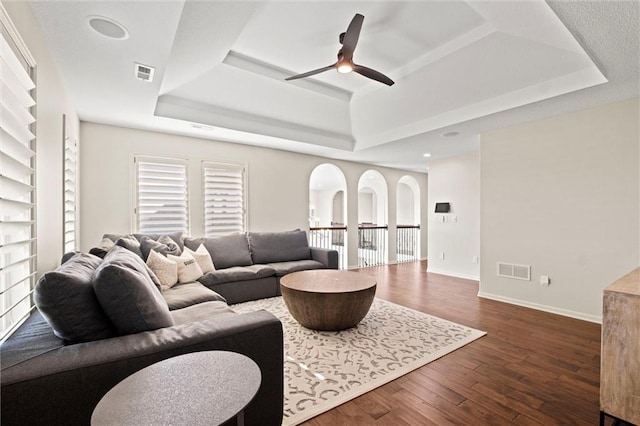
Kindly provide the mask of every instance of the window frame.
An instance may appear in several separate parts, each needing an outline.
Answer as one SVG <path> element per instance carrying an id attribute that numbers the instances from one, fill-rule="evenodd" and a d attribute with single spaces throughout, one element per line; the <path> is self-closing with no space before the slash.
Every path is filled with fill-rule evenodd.
<path id="1" fill-rule="evenodd" d="M 18 220 L 9 216 L 0 217 L 3 228 L 22 225 L 29 232 L 25 239 L 12 240 L 11 234 L 0 234 L 0 282 L 4 284 L 0 288 L 0 341 L 4 341 L 27 319 L 35 308 L 33 293 L 37 276 L 37 141 L 37 69 L 36 62 L 8 15 L 2 3 L 0 3 L 0 43 L 2 47 L 2 57 L 8 65 L 3 83 L 14 95 L 14 100 L 24 109 L 21 114 L 23 122 L 18 122 L 18 128 L 11 129 L 11 124 L 3 120 L 0 126 L 13 143 L 22 153 L 23 160 L 17 159 L 10 152 L 9 143 L 0 150 L 0 155 L 13 159 L 14 165 L 25 170 L 22 180 L 13 178 L 9 173 L 0 179 L 5 179 L 13 185 L 25 189 L 20 200 L 0 193 L 0 203 L 9 205 L 22 206 L 23 212 L 27 212 L 26 219 L 17 214 Z M 20 264 L 26 271 L 17 282 L 13 279 L 9 270 Z M 14 299 L 10 294 L 12 290 L 27 287 Z M 24 96 L 11 89 L 12 83 L 24 90 Z M 22 306 L 22 311 L 17 310 L 18 316 L 14 310 L 26 302 L 26 306 Z M 3 108 L 10 107 L 3 99 Z M 27 133 L 18 136 L 15 131 Z M 30 116 L 29 120 L 24 120 L 25 116 Z M 18 260 L 11 258 L 17 254 Z M 23 250 L 16 249 L 21 245 Z"/>
<path id="2" fill-rule="evenodd" d="M 67 123 L 66 116 L 63 114 L 63 180 L 63 204 L 62 208 L 63 220 L 63 253 L 74 251 L 78 249 L 78 205 L 78 143 L 74 135 L 70 132 L 70 128 Z M 72 169 L 69 177 L 68 173 L 68 152 L 72 151 Z M 67 220 L 67 216 L 71 211 L 73 215 L 73 221 Z M 67 200 L 67 195 L 69 191 L 73 194 L 69 203 Z M 73 227 L 70 230 L 69 223 L 73 223 Z"/>
<path id="3" fill-rule="evenodd" d="M 133 199 L 133 232 L 143 234 L 182 232 L 188 235 L 189 234 L 191 222 L 190 217 L 189 174 L 188 162 L 186 159 L 139 154 L 134 154 L 133 159 L 133 174 L 134 178 Z M 180 166 L 184 167 L 184 217 L 185 223 L 183 229 L 175 229 L 171 230 L 167 228 L 155 230 L 141 228 L 140 185 L 139 186 L 140 174 L 140 163 L 149 163 L 167 166 Z"/>
<path id="4" fill-rule="evenodd" d="M 243 233 L 248 231 L 249 224 L 248 215 L 248 165 L 244 162 L 220 161 L 208 161 L 204 160 L 201 164 L 202 194 L 203 236 L 208 237 L 213 237 L 226 234 L 226 232 L 218 234 L 210 234 L 207 230 L 208 226 L 207 219 L 207 200 L 206 169 L 209 168 L 216 168 L 225 169 L 233 171 L 240 171 L 242 176 L 242 229 L 237 231 L 231 231 L 231 233 L 238 232 Z"/>

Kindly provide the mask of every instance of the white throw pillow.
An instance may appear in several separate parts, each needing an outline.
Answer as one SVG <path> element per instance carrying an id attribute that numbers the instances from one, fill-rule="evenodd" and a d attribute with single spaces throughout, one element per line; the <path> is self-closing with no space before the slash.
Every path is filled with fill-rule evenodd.
<path id="1" fill-rule="evenodd" d="M 181 256 L 177 256 L 169 254 L 167 255 L 168 259 L 172 260 L 176 262 L 178 266 L 178 283 L 192 282 L 203 276 L 202 270 L 194 258 L 189 252 L 184 251 Z"/>
<path id="2" fill-rule="evenodd" d="M 210 254 L 203 244 L 200 244 L 196 251 L 194 251 L 185 246 L 185 251 L 192 255 L 197 262 L 201 269 L 203 274 L 216 270 L 214 265 Z"/>
<path id="3" fill-rule="evenodd" d="M 175 285 L 178 281 L 178 264 L 174 261 L 165 257 L 154 250 L 151 250 L 148 258 L 146 264 L 157 277 L 161 285 L 161 289 L 165 290 Z"/>

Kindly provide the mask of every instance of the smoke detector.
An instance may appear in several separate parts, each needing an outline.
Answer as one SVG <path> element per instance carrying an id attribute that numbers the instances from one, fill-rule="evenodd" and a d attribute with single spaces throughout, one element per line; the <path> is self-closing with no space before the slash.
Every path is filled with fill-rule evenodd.
<path id="1" fill-rule="evenodd" d="M 149 66 L 136 63 L 135 62 L 134 73 L 135 77 L 140 80 L 147 82 L 151 82 L 156 68 Z"/>

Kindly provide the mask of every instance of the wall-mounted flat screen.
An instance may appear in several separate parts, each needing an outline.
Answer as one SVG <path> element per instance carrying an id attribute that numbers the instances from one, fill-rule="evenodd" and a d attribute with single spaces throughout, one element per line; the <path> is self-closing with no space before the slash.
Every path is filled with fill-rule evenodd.
<path id="1" fill-rule="evenodd" d="M 439 202 L 435 204 L 435 213 L 449 213 L 450 211 L 450 203 L 448 202 Z"/>

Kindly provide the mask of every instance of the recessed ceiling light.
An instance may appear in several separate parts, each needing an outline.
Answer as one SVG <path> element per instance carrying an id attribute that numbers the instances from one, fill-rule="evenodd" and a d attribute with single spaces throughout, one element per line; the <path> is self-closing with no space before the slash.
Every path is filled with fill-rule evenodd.
<path id="1" fill-rule="evenodd" d="M 453 132 L 447 132 L 441 135 L 443 137 L 453 137 L 459 135 L 459 132 L 455 131 L 451 131 Z"/>
<path id="2" fill-rule="evenodd" d="M 89 25 L 93 30 L 106 37 L 119 40 L 123 40 L 128 38 L 129 34 L 125 27 L 119 23 L 109 18 L 104 17 L 100 16 L 89 16 L 88 21 Z"/>
<path id="3" fill-rule="evenodd" d="M 426 158 L 431 157 L 431 154 L 429 153 L 424 153 L 423 156 L 424 157 Z"/>

